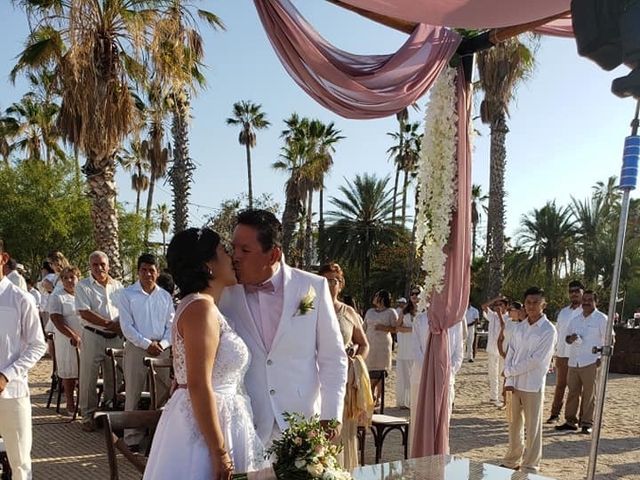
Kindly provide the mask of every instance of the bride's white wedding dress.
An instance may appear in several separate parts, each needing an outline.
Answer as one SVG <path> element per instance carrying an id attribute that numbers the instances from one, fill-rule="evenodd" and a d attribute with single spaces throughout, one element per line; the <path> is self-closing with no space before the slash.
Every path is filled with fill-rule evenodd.
<path id="1" fill-rule="evenodd" d="M 244 376 L 250 361 L 250 354 L 246 345 L 228 324 L 225 318 L 220 316 L 220 339 L 212 377 L 220 426 L 224 435 L 225 446 L 233 461 L 236 472 L 254 471 L 264 467 L 263 447 L 254 430 L 250 401 L 244 390 Z M 177 479 L 200 480 L 214 480 L 209 452 L 195 419 L 189 393 L 187 388 L 178 388 L 167 403 L 162 414 L 154 437 L 149 459 L 143 479 L 152 480 L 173 480 Z M 177 384 L 186 387 L 187 377 L 184 341 L 176 329 L 181 314 L 190 303 L 203 297 L 197 294 L 185 296 L 178 308 L 173 327 L 173 363 Z"/>

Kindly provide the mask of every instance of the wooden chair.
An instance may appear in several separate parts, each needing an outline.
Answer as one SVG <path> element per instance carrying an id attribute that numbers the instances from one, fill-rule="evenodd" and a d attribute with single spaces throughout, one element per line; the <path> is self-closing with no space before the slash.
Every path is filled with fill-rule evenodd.
<path id="1" fill-rule="evenodd" d="M 56 412 L 60 414 L 60 406 L 62 390 L 63 389 L 62 382 L 57 373 L 57 363 L 55 351 L 54 332 L 48 332 L 45 336 L 50 349 L 50 354 L 52 358 L 52 364 L 51 383 L 46 408 L 50 408 L 54 393 L 57 392 L 57 401 Z"/>
<path id="2" fill-rule="evenodd" d="M 119 391 L 118 378 L 118 372 L 123 380 L 124 377 L 121 365 L 123 364 L 124 353 L 124 349 L 106 348 L 105 352 L 109 360 L 108 363 L 110 369 L 113 376 L 113 388 L 112 395 L 113 401 L 112 410 L 123 410 L 124 406 L 126 391 Z"/>
<path id="3" fill-rule="evenodd" d="M 372 423 L 370 428 L 373 436 L 375 447 L 375 463 L 378 464 L 382 455 L 382 450 L 385 439 L 390 432 L 396 430 L 400 431 L 402 436 L 402 444 L 404 448 L 404 458 L 408 459 L 409 418 L 403 417 L 399 417 L 388 415 L 378 414 L 374 414 L 372 418 Z M 363 462 L 364 448 L 364 439 L 363 442 L 363 449 L 361 453 L 361 457 Z"/>
<path id="4" fill-rule="evenodd" d="M 151 410 L 147 411 L 115 412 L 99 412 L 95 414 L 94 418 L 97 424 L 103 428 L 105 436 L 110 473 L 110 480 L 119 480 L 117 454 L 116 449 L 143 475 L 146 463 L 145 456 L 132 452 L 121 437 L 116 434 L 116 432 L 121 433 L 128 428 L 147 429 L 150 437 L 149 446 L 161 414 L 161 410 Z"/>
<path id="5" fill-rule="evenodd" d="M 169 369 L 169 377 L 173 379 L 172 361 L 172 357 L 166 358 L 144 357 L 144 364 L 147 368 L 150 399 L 150 405 L 149 409 L 153 410 L 157 410 L 165 404 L 169 396 L 169 388 L 167 388 L 167 393 L 161 397 L 158 396 L 157 381 L 157 369 Z"/>
<path id="6" fill-rule="evenodd" d="M 0 436 L 0 465 L 2 469 L 2 474 L 0 478 L 2 480 L 11 480 L 12 476 L 12 472 L 9 464 L 5 446 L 4 447 L 4 442 Z"/>

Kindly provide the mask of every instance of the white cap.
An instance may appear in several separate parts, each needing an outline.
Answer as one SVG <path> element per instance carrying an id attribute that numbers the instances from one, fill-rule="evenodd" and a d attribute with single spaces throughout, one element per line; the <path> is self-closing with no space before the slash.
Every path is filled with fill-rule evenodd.
<path id="1" fill-rule="evenodd" d="M 407 303 L 407 302 L 406 298 L 402 297 L 401 297 L 396 301 L 399 303 Z"/>

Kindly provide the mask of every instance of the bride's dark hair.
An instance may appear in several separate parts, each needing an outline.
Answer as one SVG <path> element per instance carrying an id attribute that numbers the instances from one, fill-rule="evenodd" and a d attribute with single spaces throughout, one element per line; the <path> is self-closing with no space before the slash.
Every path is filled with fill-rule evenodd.
<path id="1" fill-rule="evenodd" d="M 220 241 L 220 236 L 212 230 L 206 227 L 201 229 L 191 228 L 184 230 L 174 235 L 168 247 L 166 256 L 169 270 L 179 290 L 179 297 L 182 298 L 188 294 L 203 291 L 208 285 L 209 281 L 213 278 L 210 270 L 206 262 L 217 259 L 216 251 Z"/>

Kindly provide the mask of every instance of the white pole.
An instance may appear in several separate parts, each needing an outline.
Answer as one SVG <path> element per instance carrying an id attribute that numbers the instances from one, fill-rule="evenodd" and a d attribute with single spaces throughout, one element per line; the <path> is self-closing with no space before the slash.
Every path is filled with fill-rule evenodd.
<path id="1" fill-rule="evenodd" d="M 597 388 L 597 396 L 594 415 L 595 417 L 586 480 L 595 480 L 596 465 L 599 443 L 601 433 L 602 417 L 604 405 L 610 360 L 613 350 L 612 340 L 617 298 L 628 216 L 631 190 L 635 189 L 638 175 L 638 158 L 640 158 L 640 138 L 638 134 L 640 106 L 640 100 L 638 100 L 634 119 L 631 124 L 632 128 L 632 135 L 626 139 L 622 170 L 619 187 L 623 192 L 613 274 L 611 287 L 606 335 L 604 345 L 600 348 L 594 347 L 594 354 L 596 350 L 602 352 L 602 359 L 600 375 Z"/>

